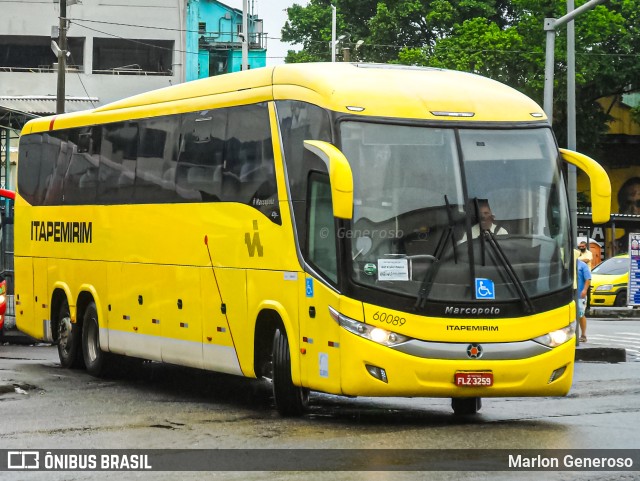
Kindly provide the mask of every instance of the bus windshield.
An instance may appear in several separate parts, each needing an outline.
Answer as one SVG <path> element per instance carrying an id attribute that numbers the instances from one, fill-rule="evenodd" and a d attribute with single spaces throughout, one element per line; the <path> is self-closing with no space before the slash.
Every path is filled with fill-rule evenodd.
<path id="1" fill-rule="evenodd" d="M 356 283 L 363 286 L 415 297 L 421 301 L 467 301 L 490 299 L 497 301 L 526 300 L 565 288 L 571 283 L 568 208 L 554 140 L 549 128 L 491 129 L 449 128 L 346 120 L 340 123 L 342 148 L 353 170 L 354 184 L 354 216 L 348 231 L 337 233 L 348 243 L 352 261 L 351 276 Z"/>

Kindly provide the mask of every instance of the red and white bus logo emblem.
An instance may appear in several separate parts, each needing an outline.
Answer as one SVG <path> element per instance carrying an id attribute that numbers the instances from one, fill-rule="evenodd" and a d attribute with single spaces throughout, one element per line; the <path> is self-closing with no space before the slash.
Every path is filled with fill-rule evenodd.
<path id="1" fill-rule="evenodd" d="M 478 344 L 470 344 L 467 348 L 467 354 L 469 358 L 473 359 L 477 359 L 481 357 L 483 353 L 482 347 Z"/>

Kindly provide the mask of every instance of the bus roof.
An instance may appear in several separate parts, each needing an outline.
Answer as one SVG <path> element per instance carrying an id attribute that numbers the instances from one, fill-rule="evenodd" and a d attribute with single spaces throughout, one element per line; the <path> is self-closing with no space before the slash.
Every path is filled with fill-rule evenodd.
<path id="1" fill-rule="evenodd" d="M 193 81 L 140 94 L 90 110 L 32 120 L 24 127 L 26 133 L 192 111 L 272 100 L 290 99 L 310 102 L 338 112 L 346 112 L 359 115 L 430 120 L 443 120 L 483 122 L 521 122 L 544 121 L 546 117 L 541 107 L 528 97 L 512 88 L 487 78 L 468 73 L 442 69 L 376 64 L 332 63 L 309 63 L 305 64 L 288 64 L 234 73 Z"/>

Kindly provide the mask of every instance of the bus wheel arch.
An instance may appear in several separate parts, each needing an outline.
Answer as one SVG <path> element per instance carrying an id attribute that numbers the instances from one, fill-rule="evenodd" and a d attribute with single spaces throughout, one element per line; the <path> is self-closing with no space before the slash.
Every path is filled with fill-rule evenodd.
<path id="1" fill-rule="evenodd" d="M 274 399 L 278 412 L 283 416 L 299 416 L 303 414 L 308 404 L 309 390 L 295 385 L 292 380 L 291 367 L 292 356 L 287 334 L 285 328 L 277 328 L 273 338 L 273 374 L 272 379 Z"/>
<path id="2" fill-rule="evenodd" d="M 273 340 L 275 333 L 278 328 L 284 328 L 283 322 L 278 312 L 272 309 L 263 309 L 259 314 L 256 321 L 254 336 L 254 371 L 257 378 L 264 377 L 272 379 L 272 360 Z"/>
<path id="3" fill-rule="evenodd" d="M 279 313 L 272 309 L 264 309 L 259 314 L 256 323 L 254 346 L 254 368 L 257 377 L 266 377 L 271 378 L 273 386 L 273 395 L 277 410 L 284 416 L 299 416 L 305 411 L 308 401 L 309 390 L 295 385 L 292 379 L 292 353 L 285 324 Z"/>
<path id="4" fill-rule="evenodd" d="M 108 353 L 101 349 L 100 340 L 100 326 L 97 307 L 92 297 L 85 307 L 84 305 L 82 323 L 82 345 L 83 359 L 88 373 L 97 377 L 101 377 L 105 374 L 109 364 Z"/>
<path id="5" fill-rule="evenodd" d="M 71 311 L 66 291 L 61 288 L 56 288 L 52 294 L 51 309 L 51 328 L 53 340 L 57 345 L 60 362 L 63 368 L 80 368 L 84 367 L 81 343 L 81 324 L 71 322 Z"/>

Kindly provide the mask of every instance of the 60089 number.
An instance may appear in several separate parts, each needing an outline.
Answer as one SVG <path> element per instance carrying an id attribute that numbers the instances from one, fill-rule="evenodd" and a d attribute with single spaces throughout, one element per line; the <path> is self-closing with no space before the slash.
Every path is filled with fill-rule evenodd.
<path id="1" fill-rule="evenodd" d="M 406 323 L 406 319 L 392 313 L 389 313 L 377 311 L 372 316 L 373 320 L 382 323 L 384 323 L 395 326 L 401 326 Z"/>

